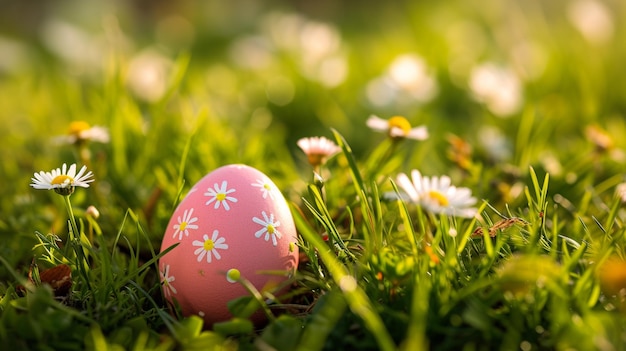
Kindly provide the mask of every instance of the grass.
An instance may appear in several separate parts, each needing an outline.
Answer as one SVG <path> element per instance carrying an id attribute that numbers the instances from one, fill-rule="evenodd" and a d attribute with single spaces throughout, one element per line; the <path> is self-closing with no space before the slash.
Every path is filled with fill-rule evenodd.
<path id="1" fill-rule="evenodd" d="M 145 39 L 120 17 L 120 24 L 105 20 L 106 47 L 96 66 L 65 59 L 40 42 L 16 39 L 29 53 L 29 61 L 0 72 L 0 158 L 0 176 L 5 186 L 0 188 L 0 345 L 17 350 L 143 350 L 247 349 L 306 350 L 350 349 L 411 350 L 622 350 L 626 340 L 624 199 L 618 190 L 625 179 L 623 170 L 626 130 L 624 92 L 613 85 L 623 77 L 625 7 L 607 0 L 613 22 L 612 36 L 602 42 L 587 41 L 567 17 L 568 2 L 491 1 L 477 8 L 455 0 L 449 4 L 398 2 L 372 11 L 340 4 L 323 19 L 301 13 L 287 22 L 275 10 L 292 13 L 287 4 L 258 7 L 258 19 L 245 26 L 238 25 L 242 11 L 213 8 L 231 21 L 227 30 L 197 26 L 195 41 L 184 48 L 160 47 L 158 62 L 165 62 L 162 92 L 146 95 L 156 84 L 133 87 L 130 77 L 138 51 L 121 44 L 125 38 L 139 44 Z M 255 328 L 246 318 L 237 317 L 206 330 L 200 317 L 179 315 L 162 296 L 157 265 L 161 240 L 173 210 L 192 185 L 210 171 L 228 163 L 244 163 L 263 171 L 277 184 L 289 202 L 298 232 L 301 262 L 290 292 L 291 302 L 265 308 L 273 313 L 267 325 Z M 456 186 L 469 188 L 477 199 L 478 216 L 470 218 L 434 213 L 426 207 L 389 196 L 403 191 L 396 175 L 418 169 L 425 175 L 449 175 Z M 516 110 L 504 116 L 470 87 L 471 69 L 484 61 L 512 68 L 519 78 L 524 99 Z M 307 62 L 306 49 L 275 38 L 291 22 L 337 34 L 341 40 L 330 58 L 342 57 L 349 72 L 339 84 L 315 70 L 332 61 Z M 420 54 L 438 87 L 430 98 L 375 87 L 395 58 L 407 53 Z M 32 173 L 59 167 L 63 162 L 89 166 L 96 181 L 68 197 L 28 187 Z M 402 114 L 414 125 L 427 125 L 430 137 L 424 141 L 391 139 L 366 127 L 365 120 L 371 113 L 386 118 Z M 321 182 L 296 145 L 298 138 L 319 135 L 331 138 L 342 150 L 317 170 Z M 58 144 L 55 140 L 75 119 L 109 128 L 109 143 Z M 245 61 L 248 39 L 262 37 L 270 48 L 266 65 Z M 41 284 L 64 269 L 59 264 L 71 267 L 71 283 Z M 199 11 L 179 10 L 194 24 L 203 22 Z M 248 298 L 232 303 L 245 317 Z M 516 8 L 496 16 L 491 8 Z M 250 287 L 256 301 L 266 298 Z M 515 23 L 519 32 L 512 32 L 506 23 Z M 51 17 L 65 18 L 63 12 L 54 12 Z"/>

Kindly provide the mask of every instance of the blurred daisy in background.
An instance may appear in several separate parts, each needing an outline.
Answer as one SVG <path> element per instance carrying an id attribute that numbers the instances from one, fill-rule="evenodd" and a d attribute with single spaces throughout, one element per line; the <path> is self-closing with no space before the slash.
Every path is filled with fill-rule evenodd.
<path id="1" fill-rule="evenodd" d="M 41 39 L 44 46 L 57 57 L 64 61 L 71 69 L 66 72 L 74 75 L 89 74 L 93 74 L 101 72 L 103 60 L 105 54 L 106 42 L 102 36 L 90 32 L 81 26 L 67 21 L 61 20 L 57 18 L 53 18 L 44 22 L 41 31 Z"/>
<path id="2" fill-rule="evenodd" d="M 74 121 L 70 123 L 67 134 L 55 137 L 55 141 L 59 143 L 72 144 L 81 144 L 87 142 L 91 142 L 108 143 L 110 139 L 109 133 L 107 128 L 99 126 L 92 126 L 88 123 L 84 121 Z"/>
<path id="3" fill-rule="evenodd" d="M 601 44 L 609 42 L 612 38 L 614 34 L 614 22 L 611 10 L 602 1 L 592 0 L 575 0 L 570 3 L 567 11 L 567 15 L 570 22 L 580 33 L 587 41 L 593 44 Z"/>
<path id="4" fill-rule="evenodd" d="M 340 86 L 346 79 L 348 74 L 348 60 L 340 31 L 335 25 L 310 19 L 300 14 L 273 12 L 264 17 L 262 24 L 262 38 L 256 38 L 252 41 L 238 42 L 236 46 L 238 52 L 247 52 L 257 56 L 251 56 L 249 61 L 257 58 L 263 62 L 270 62 L 269 57 L 274 56 L 276 51 L 286 53 L 289 58 L 294 60 L 301 74 L 309 80 L 317 82 L 329 88 Z"/>
<path id="5" fill-rule="evenodd" d="M 418 104 L 427 102 L 433 99 L 438 93 L 438 87 L 437 82 L 431 70 L 420 56 L 416 54 L 404 54 L 396 57 L 388 67 L 385 73 L 369 82 L 366 89 L 366 94 L 369 101 L 373 104 L 380 107 L 389 105 L 393 103 L 398 103 L 405 106 L 413 104 Z"/>
<path id="6" fill-rule="evenodd" d="M 479 102 L 484 103 L 491 112 L 500 117 L 508 117 L 520 110 L 523 102 L 522 89 L 522 84 L 518 76 L 509 68 L 499 66 L 493 63 L 485 63 L 475 67 L 471 72 L 469 80 L 469 87 L 475 99 Z"/>
<path id="7" fill-rule="evenodd" d="M 428 138 L 429 134 L 426 126 L 420 126 L 412 128 L 411 124 L 405 117 L 397 116 L 392 117 L 388 120 L 383 119 L 375 115 L 371 115 L 366 122 L 367 126 L 375 131 L 387 133 L 392 138 L 406 138 L 418 140 L 424 140 Z"/>
<path id="8" fill-rule="evenodd" d="M 136 97 L 147 102 L 155 102 L 162 98 L 169 87 L 171 75 L 174 67 L 173 61 L 158 51 L 159 50 L 148 49 L 139 53 L 133 57 L 129 64 L 126 84 Z"/>

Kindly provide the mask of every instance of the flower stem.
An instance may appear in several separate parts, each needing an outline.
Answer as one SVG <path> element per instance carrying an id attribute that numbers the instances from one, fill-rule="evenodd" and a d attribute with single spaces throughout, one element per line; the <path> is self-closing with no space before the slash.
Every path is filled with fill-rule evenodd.
<path id="1" fill-rule="evenodd" d="M 70 245 L 73 249 L 76 257 L 76 265 L 78 269 L 80 274 L 83 278 L 90 291 L 91 289 L 90 283 L 87 271 L 88 264 L 83 247 L 81 240 L 81 233 L 78 228 L 70 200 L 70 196 L 69 195 L 63 196 L 65 205 L 68 213 L 69 220 L 71 227 L 69 233 L 69 241 Z"/>

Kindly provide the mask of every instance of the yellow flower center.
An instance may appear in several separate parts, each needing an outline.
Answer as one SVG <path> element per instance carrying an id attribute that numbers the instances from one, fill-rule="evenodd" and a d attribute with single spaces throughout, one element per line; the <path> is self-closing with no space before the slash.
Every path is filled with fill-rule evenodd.
<path id="1" fill-rule="evenodd" d="M 204 242 L 203 246 L 206 251 L 211 251 L 214 247 L 214 242 L 211 240 L 209 239 Z"/>
<path id="2" fill-rule="evenodd" d="M 395 116 L 390 118 L 388 122 L 389 128 L 390 130 L 394 128 L 398 128 L 402 130 L 405 135 L 406 135 L 410 132 L 411 128 L 409 121 L 405 118 L 401 116 Z"/>
<path id="3" fill-rule="evenodd" d="M 266 183 L 262 186 L 267 190 L 271 190 L 271 188 L 269 184 Z"/>
<path id="4" fill-rule="evenodd" d="M 70 123 L 68 133 L 71 135 L 78 135 L 82 132 L 86 130 L 90 129 L 90 125 L 87 122 L 83 121 L 74 121 Z"/>
<path id="5" fill-rule="evenodd" d="M 220 193 L 216 195 L 216 199 L 219 201 L 224 201 L 226 197 L 226 194 L 222 193 Z"/>
<path id="6" fill-rule="evenodd" d="M 184 231 L 188 223 L 183 221 L 183 222 L 180 223 L 179 229 L 180 231 Z"/>
<path id="7" fill-rule="evenodd" d="M 269 234 L 274 234 L 276 230 L 274 226 L 275 225 L 269 224 L 267 226 L 267 230 Z"/>
<path id="8" fill-rule="evenodd" d="M 428 192 L 428 197 L 433 200 L 440 206 L 445 207 L 449 205 L 449 202 L 446 196 L 439 192 L 434 190 L 432 190 Z"/>
<path id="9" fill-rule="evenodd" d="M 65 184 L 72 184 L 74 183 L 74 179 L 71 177 L 67 175 L 59 175 L 55 177 L 51 182 L 52 185 Z"/>

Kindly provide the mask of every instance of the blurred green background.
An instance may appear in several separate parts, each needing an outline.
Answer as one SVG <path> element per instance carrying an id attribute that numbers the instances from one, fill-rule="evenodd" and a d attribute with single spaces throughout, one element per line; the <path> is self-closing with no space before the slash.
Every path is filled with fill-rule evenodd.
<path id="1" fill-rule="evenodd" d="M 450 174 L 457 179 L 467 179 L 478 197 L 495 201 L 515 200 L 521 190 L 498 190 L 501 183 L 526 174 L 530 164 L 551 175 L 553 189 L 574 204 L 587 185 L 612 179 L 604 190 L 619 182 L 625 158 L 626 64 L 626 5 L 621 0 L 349 1 L 68 1 L 0 1 L 0 9 L 0 181 L 0 254 L 14 263 L 29 263 L 35 230 L 63 233 L 64 216 L 58 199 L 29 188 L 31 173 L 81 161 L 73 147 L 53 143 L 54 137 L 65 134 L 71 121 L 82 120 L 109 128 L 112 143 L 90 145 L 90 166 L 99 180 L 93 192 L 77 193 L 73 202 L 82 209 L 93 203 L 103 211 L 105 232 L 116 232 L 127 207 L 135 210 L 157 244 L 179 193 L 210 170 L 225 163 L 249 163 L 271 176 L 285 193 L 296 199 L 310 171 L 295 144 L 300 137 L 331 134 L 329 128 L 335 128 L 348 140 L 357 156 L 366 156 L 386 136 L 370 132 L 364 122 L 371 113 L 384 118 L 402 114 L 414 125 L 427 124 L 432 137 L 424 142 L 409 142 L 403 146 L 408 156 L 399 169 L 420 168 L 426 174 Z M 466 145 L 475 168 L 464 169 L 454 157 Z"/>
<path id="2" fill-rule="evenodd" d="M 205 100 L 217 117 L 234 120 L 255 118 L 255 122 L 285 126 L 290 143 L 302 136 L 327 132 L 331 126 L 341 131 L 358 150 L 369 142 L 363 134 L 363 121 L 372 112 L 384 117 L 396 114 L 405 115 L 413 122 L 474 136 L 492 124 L 506 132 L 517 127 L 515 122 L 490 118 L 520 115 L 526 106 L 562 123 L 554 135 L 565 135 L 588 123 L 623 113 L 625 89 L 620 89 L 619 77 L 625 75 L 624 4 L 619 0 L 525 1 L 490 0 L 486 1 L 391 1 L 382 3 L 369 1 L 4 1 L 0 18 L 0 69 L 5 84 L 12 84 L 11 80 L 33 78 L 33 85 L 2 100 L 20 98 L 35 102 L 36 87 L 52 75 L 79 90 L 74 94 L 85 94 L 86 89 L 102 86 L 113 65 L 128 89 L 141 102 L 152 103 L 162 98 L 170 85 L 176 59 L 182 54 L 189 54 L 192 60 L 181 92 L 204 90 Z M 40 105 L 40 114 L 48 114 L 47 121 L 38 121 L 46 131 L 63 132 L 65 118 L 105 123 L 112 116 L 102 115 L 84 116 L 78 111 L 48 111 Z M 31 112 L 14 100 L 16 106 L 4 106 L 3 117 L 8 120 L 22 119 Z"/>

